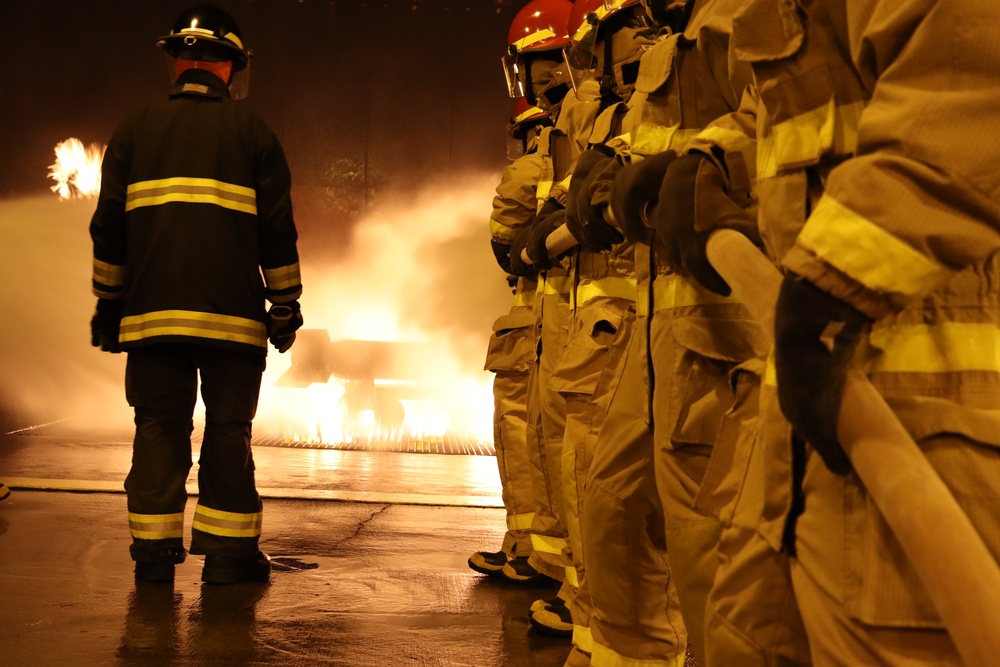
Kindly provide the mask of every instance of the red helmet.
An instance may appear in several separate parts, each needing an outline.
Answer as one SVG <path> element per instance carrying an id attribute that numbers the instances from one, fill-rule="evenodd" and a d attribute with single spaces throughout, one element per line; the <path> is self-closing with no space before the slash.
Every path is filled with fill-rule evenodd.
<path id="1" fill-rule="evenodd" d="M 542 126 L 551 125 L 551 117 L 548 112 L 530 103 L 526 97 L 519 97 L 515 104 L 511 120 L 507 127 L 507 159 L 513 160 L 530 151 L 539 131 Z"/>
<path id="2" fill-rule="evenodd" d="M 552 51 L 558 56 L 560 50 L 568 43 L 567 22 L 574 5 L 568 0 L 532 0 L 516 14 L 509 30 L 507 54 L 503 57 L 502 62 L 508 86 L 508 92 L 513 97 L 519 97 L 531 92 L 524 89 L 524 83 L 521 79 L 521 70 L 526 67 L 524 60 L 524 54 L 535 54 Z"/>
<path id="3" fill-rule="evenodd" d="M 532 0 L 516 14 L 510 27 L 508 38 L 509 49 L 512 55 L 524 52 L 533 52 L 561 48 L 568 40 L 567 28 L 569 16 L 575 5 L 569 0 Z"/>
<path id="4" fill-rule="evenodd" d="M 516 127 L 535 120 L 539 120 L 545 117 L 548 117 L 548 113 L 542 109 L 529 103 L 526 97 L 521 97 L 517 98 L 511 120 L 511 124 Z"/>

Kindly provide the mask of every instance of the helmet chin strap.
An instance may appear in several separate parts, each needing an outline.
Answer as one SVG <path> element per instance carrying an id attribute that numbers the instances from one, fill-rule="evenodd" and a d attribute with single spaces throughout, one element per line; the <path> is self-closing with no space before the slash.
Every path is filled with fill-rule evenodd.
<path id="1" fill-rule="evenodd" d="M 224 83 L 229 84 L 232 72 L 232 61 L 229 60 L 216 62 L 211 62 L 188 59 L 178 58 L 175 65 L 175 77 L 190 69 L 199 69 L 211 72 L 221 79 Z"/>

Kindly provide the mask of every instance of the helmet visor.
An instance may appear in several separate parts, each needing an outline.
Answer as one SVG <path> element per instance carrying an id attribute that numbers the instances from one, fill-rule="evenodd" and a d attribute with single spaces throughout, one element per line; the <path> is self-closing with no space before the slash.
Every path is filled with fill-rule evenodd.
<path id="1" fill-rule="evenodd" d="M 507 85 L 508 93 L 511 98 L 517 98 L 525 96 L 525 83 L 524 76 L 521 70 L 521 66 L 518 62 L 516 54 L 508 53 L 502 57 L 502 65 L 504 72 Z"/>

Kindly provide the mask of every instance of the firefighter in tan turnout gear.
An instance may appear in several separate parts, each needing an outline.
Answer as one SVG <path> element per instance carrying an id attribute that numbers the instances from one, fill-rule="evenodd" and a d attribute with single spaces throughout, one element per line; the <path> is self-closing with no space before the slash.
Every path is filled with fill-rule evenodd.
<path id="1" fill-rule="evenodd" d="M 297 301 L 301 293 L 296 233 L 290 198 L 291 175 L 279 140 L 258 116 L 232 99 L 245 96 L 250 57 L 234 18 L 214 5 L 198 5 L 180 13 L 170 33 L 157 41 L 174 67 L 174 87 L 126 117 L 112 136 L 103 163 L 102 188 L 91 226 L 94 254 L 93 289 L 99 300 L 92 324 L 92 344 L 110 352 L 127 351 L 126 398 L 135 411 L 136 428 L 131 469 L 125 482 L 136 577 L 150 581 L 173 581 L 175 564 L 185 560 L 184 535 L 185 481 L 192 464 L 190 439 L 199 380 L 205 408 L 205 431 L 199 459 L 199 496 L 192 523 L 191 553 L 206 555 L 201 579 L 212 584 L 269 579 L 270 560 L 259 548 L 263 506 L 255 487 L 251 432 L 269 340 L 282 353 L 290 347 L 302 320 Z"/>
<path id="2" fill-rule="evenodd" d="M 568 299 L 568 266 L 565 260 L 549 261 L 544 251 L 544 230 L 550 212 L 541 208 L 557 180 L 553 173 L 553 165 L 565 159 L 559 148 L 565 145 L 553 136 L 562 138 L 563 132 L 547 128 L 539 136 L 537 152 L 541 166 L 536 192 L 537 213 L 530 226 L 515 235 L 509 254 L 512 270 L 517 275 L 538 275 L 537 294 L 534 302 L 535 326 L 539 327 L 536 350 L 538 355 L 529 373 L 527 403 L 527 437 L 534 510 L 529 530 L 532 549 L 526 558 L 521 554 L 504 565 L 503 574 L 508 580 L 524 583 L 564 582 L 567 561 L 563 553 L 567 543 L 562 516 L 559 465 L 564 415 L 561 399 L 547 389 L 554 358 L 565 343 L 565 318 Z M 561 47 L 566 42 L 565 23 L 572 6 L 568 0 L 533 0 L 517 13 L 509 29 L 507 54 L 502 58 L 511 97 L 522 96 L 551 114 L 557 126 L 563 126 L 568 93 L 571 89 L 568 73 L 561 57 Z M 522 251 L 525 247 L 532 260 L 530 266 L 522 263 Z"/>
<path id="3" fill-rule="evenodd" d="M 1000 552 L 1000 533 L 980 508 L 997 504 L 998 428 L 995 416 L 999 371 L 995 353 L 998 324 L 996 271 L 1000 221 L 995 172 L 997 149 L 987 138 L 998 131 L 997 55 L 978 28 L 1000 21 L 1000 10 L 992 3 L 847 3 L 842 0 L 779 2 L 754 0 L 735 15 L 734 32 L 739 57 L 753 65 L 757 99 L 747 107 L 753 122 L 734 121 L 714 128 L 701 145 L 727 175 L 747 164 L 757 173 L 760 234 L 767 254 L 787 272 L 776 307 L 775 348 L 771 367 L 762 372 L 760 437 L 732 521 L 759 533 L 773 552 L 787 554 L 813 664 L 957 665 L 962 663 L 911 564 L 838 444 L 835 426 L 848 365 L 865 372 L 949 487 L 994 556 Z M 765 592 L 732 606 L 734 587 L 752 595 L 755 585 L 745 572 L 720 572 L 712 598 L 720 615 L 760 639 L 759 603 L 776 601 Z M 728 571 L 752 560 L 757 547 L 730 552 Z M 740 135 L 741 130 L 756 140 L 756 158 Z M 699 252 L 680 252 L 681 266 Z M 696 264 L 686 268 L 705 277 Z"/>
<path id="4" fill-rule="evenodd" d="M 537 188 L 542 168 L 542 158 L 537 151 L 538 135 L 544 127 L 551 125 L 550 115 L 521 96 L 516 102 L 512 121 L 508 128 L 508 158 L 513 161 L 504 169 L 494 197 L 490 226 L 491 247 L 514 293 L 510 311 L 496 320 L 489 344 L 485 368 L 494 374 L 494 441 L 508 529 L 498 552 L 477 551 L 470 556 L 468 563 L 473 570 L 493 576 L 502 577 L 504 567 L 510 559 L 518 557 L 526 559 L 532 550 L 529 530 L 534 516 L 534 507 L 527 444 L 527 397 L 529 372 L 535 361 L 536 330 L 533 309 L 537 280 L 531 270 L 520 276 L 511 274 L 510 249 L 516 235 L 534 220 L 537 210 Z"/>

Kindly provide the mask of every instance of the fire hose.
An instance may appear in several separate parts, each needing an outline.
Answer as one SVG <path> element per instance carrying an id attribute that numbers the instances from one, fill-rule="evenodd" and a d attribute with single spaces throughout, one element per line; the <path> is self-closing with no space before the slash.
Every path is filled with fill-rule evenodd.
<path id="1" fill-rule="evenodd" d="M 1000 605 L 996 596 L 1000 588 L 1000 568 L 961 507 L 874 385 L 856 368 L 848 375 L 837 428 L 838 437 L 856 472 L 915 569 L 965 664 L 972 667 L 995 665 L 1000 655 Z M 780 272 L 745 236 L 732 230 L 718 230 L 711 235 L 707 247 L 708 259 L 769 336 L 774 332 L 774 308 L 782 278 Z"/>
<path id="2" fill-rule="evenodd" d="M 996 600 L 1000 585 L 1000 568 L 962 508 L 881 395 L 862 372 L 852 368 L 847 379 L 837 428 L 838 438 L 859 477 L 917 573 L 963 661 L 968 667 L 992 667 L 1000 655 L 1000 603 Z M 744 235 L 732 230 L 718 230 L 710 236 L 707 246 L 707 258 L 767 334 L 774 336 L 774 309 L 783 275 Z M 546 248 L 552 258 L 578 244 L 564 224 L 547 236 Z M 529 263 L 526 252 L 522 252 L 522 259 Z"/>

